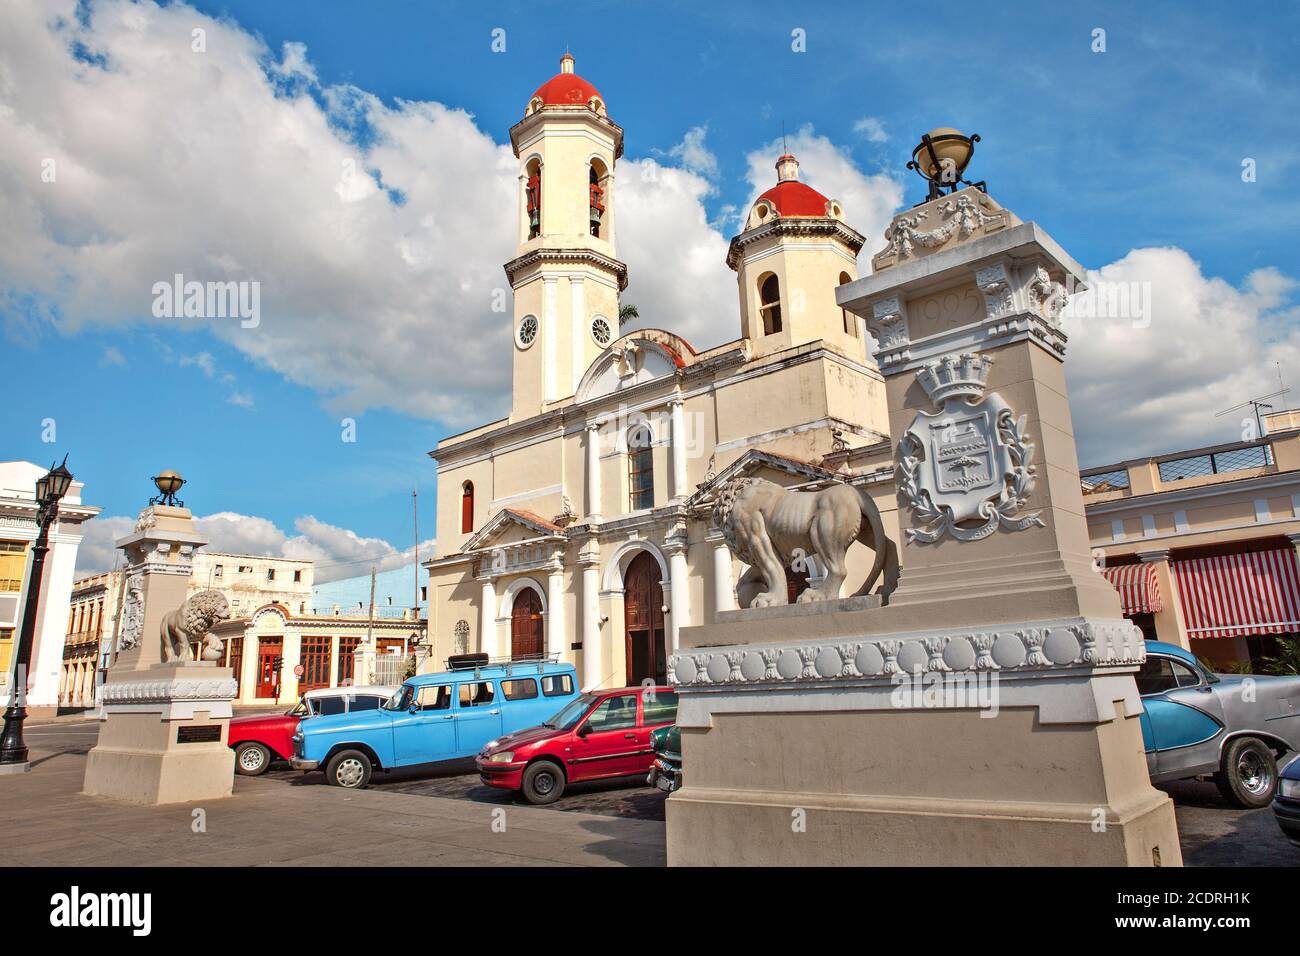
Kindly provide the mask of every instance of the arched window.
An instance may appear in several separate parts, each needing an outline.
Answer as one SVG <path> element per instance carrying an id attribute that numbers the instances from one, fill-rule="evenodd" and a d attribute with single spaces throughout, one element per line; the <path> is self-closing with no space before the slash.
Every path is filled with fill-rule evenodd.
<path id="1" fill-rule="evenodd" d="M 532 239 L 540 235 L 542 206 L 541 191 L 541 178 L 542 172 L 540 160 L 534 158 L 526 166 L 526 210 L 528 221 L 528 238 Z"/>
<path id="2" fill-rule="evenodd" d="M 760 302 L 759 313 L 763 328 L 763 334 L 767 335 L 779 333 L 782 329 L 779 282 L 776 274 L 770 273 L 761 279 L 759 284 Z"/>
<path id="3" fill-rule="evenodd" d="M 474 488 L 472 482 L 467 481 L 462 484 L 461 518 L 461 533 L 468 533 L 474 531 Z"/>
<path id="4" fill-rule="evenodd" d="M 641 423 L 629 430 L 627 437 L 629 464 L 630 510 L 634 511 L 652 508 L 654 503 L 653 456 L 653 437 L 649 428 Z"/>
<path id="5" fill-rule="evenodd" d="M 607 228 L 605 224 L 606 202 L 605 192 L 607 176 L 604 166 L 597 160 L 592 160 L 589 169 L 588 197 L 590 234 L 595 237 L 607 238 Z"/>
<path id="6" fill-rule="evenodd" d="M 858 328 L 857 317 L 846 309 L 841 309 L 844 327 L 844 331 L 848 334 L 854 337 L 858 337 Z M 851 281 L 849 274 L 845 272 L 841 272 L 839 278 L 839 285 L 843 285 Z"/>

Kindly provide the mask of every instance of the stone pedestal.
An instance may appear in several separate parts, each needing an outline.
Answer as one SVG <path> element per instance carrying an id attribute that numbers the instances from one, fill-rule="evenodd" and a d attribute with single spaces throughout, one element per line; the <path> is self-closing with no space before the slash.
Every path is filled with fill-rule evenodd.
<path id="1" fill-rule="evenodd" d="M 897 216 L 886 234 L 890 246 L 873 258 L 874 274 L 839 287 L 838 303 L 863 317 L 878 340 L 877 359 L 885 378 L 899 500 L 901 579 L 887 607 L 838 602 L 792 616 L 784 607 L 720 615 L 715 624 L 682 630 L 680 652 L 669 661 L 670 679 L 679 687 L 685 786 L 667 802 L 668 856 L 671 865 L 1081 865 L 1180 865 L 1181 858 L 1171 801 L 1149 782 L 1139 722 L 1141 705 L 1132 676 L 1146 655 L 1140 631 L 1122 617 L 1117 593 L 1092 566 L 1063 368 L 1066 342 L 1058 317 L 1071 292 L 1083 290 L 1083 270 L 1034 223 L 1024 223 L 978 190 L 970 187 Z"/>
<path id="2" fill-rule="evenodd" d="M 119 646 L 103 688 L 102 724 L 96 746 L 88 754 L 84 792 L 147 805 L 224 798 L 232 793 L 234 760 L 228 745 L 228 724 L 237 685 L 231 670 L 209 661 L 163 661 L 162 623 L 164 616 L 185 603 L 194 551 L 206 542 L 193 530 L 192 516 L 187 509 L 157 505 L 143 511 L 132 534 L 116 542 L 127 558 L 126 579 Z"/>

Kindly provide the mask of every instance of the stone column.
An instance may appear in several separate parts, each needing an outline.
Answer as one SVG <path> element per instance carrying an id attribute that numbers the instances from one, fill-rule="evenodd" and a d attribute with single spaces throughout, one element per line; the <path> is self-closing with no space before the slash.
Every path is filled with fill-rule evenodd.
<path id="1" fill-rule="evenodd" d="M 602 683 L 604 675 L 603 651 L 600 624 L 599 592 L 600 588 L 599 569 L 599 555 L 593 551 L 580 555 L 579 562 L 582 569 L 582 648 L 583 652 L 582 689 L 587 690 L 597 687 Z"/>
<path id="2" fill-rule="evenodd" d="M 1144 563 L 1153 567 L 1162 599 L 1163 610 L 1152 615 L 1159 640 L 1190 650 L 1190 642 L 1183 616 L 1177 583 L 1170 565 L 1170 553 L 1168 549 L 1144 552 L 1138 552 L 1137 557 Z"/>
<path id="3" fill-rule="evenodd" d="M 490 659 L 502 656 L 498 643 L 498 632 L 496 619 L 497 599 L 494 581 L 489 575 L 480 575 L 479 580 L 481 585 L 480 608 L 480 652 L 488 655 Z"/>
<path id="4" fill-rule="evenodd" d="M 565 646 L 570 643 L 568 639 L 565 617 L 564 573 L 562 564 L 553 567 L 548 571 L 547 593 L 546 652 L 557 660 L 565 660 Z"/>
<path id="5" fill-rule="evenodd" d="M 195 532 L 188 509 L 155 504 L 141 513 L 133 533 L 117 541 L 126 558 L 126 587 L 118 657 L 111 666 L 103 690 L 103 721 L 95 747 L 88 754 L 84 787 L 86 793 L 149 805 L 228 797 L 232 791 L 233 753 L 226 744 L 235 686 L 232 671 L 209 660 L 164 660 L 163 620 L 185 604 L 194 551 L 206 542 Z M 184 621 L 179 615 L 168 623 Z"/>
<path id="6" fill-rule="evenodd" d="M 590 422 L 586 427 L 586 445 L 585 449 L 586 463 L 585 475 L 586 491 L 586 510 L 588 520 L 599 520 L 601 516 L 600 433 L 600 426 Z"/>
<path id="7" fill-rule="evenodd" d="M 900 845 L 913 865 L 1180 865 L 1181 854 L 1171 801 L 1148 780 L 1140 726 L 1142 703 L 1132 676 L 1146 658 L 1141 632 L 1123 618 L 1116 590 L 1093 569 L 1063 368 L 1067 337 L 1059 320 L 1070 293 L 1086 288 L 1084 271 L 1037 224 L 1022 222 L 977 187 L 967 187 L 904 211 L 890 224 L 888 246 L 872 258 L 872 274 L 838 287 L 837 302 L 868 322 L 885 386 L 899 502 L 901 583 L 886 606 L 864 606 L 855 598 L 729 612 L 711 625 L 681 628 L 681 649 L 669 663 L 677 687 L 685 783 L 665 805 L 669 865 L 867 865 L 892 863 Z M 872 767 L 859 759 L 862 740 L 871 740 Z"/>
<path id="8" fill-rule="evenodd" d="M 669 653 L 676 653 L 680 644 L 680 630 L 690 625 L 689 576 L 686 553 L 687 545 L 685 530 L 681 529 L 677 534 L 669 537 L 664 544 L 669 556 L 669 611 L 668 620 L 669 642 Z"/>
<path id="9" fill-rule="evenodd" d="M 688 497 L 690 493 L 687 487 L 687 463 L 686 459 L 688 438 L 685 427 L 684 416 L 684 403 L 680 398 L 670 402 L 671 418 L 671 455 L 673 482 L 672 494 L 674 498 L 681 499 Z"/>
<path id="10" fill-rule="evenodd" d="M 733 566 L 731 552 L 720 531 L 712 529 L 706 539 L 712 547 L 714 608 L 715 613 L 735 609 L 735 590 L 733 578 Z"/>

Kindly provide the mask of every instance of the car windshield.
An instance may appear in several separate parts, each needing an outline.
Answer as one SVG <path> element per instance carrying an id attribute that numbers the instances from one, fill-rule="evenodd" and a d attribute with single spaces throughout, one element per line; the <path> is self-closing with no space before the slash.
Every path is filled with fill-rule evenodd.
<path id="1" fill-rule="evenodd" d="M 408 708 L 413 692 L 411 686 L 407 685 L 402 685 L 383 705 L 383 709 L 388 710 L 402 710 Z"/>
<path id="2" fill-rule="evenodd" d="M 580 720 L 596 699 L 593 695 L 585 694 L 573 700 L 560 710 L 552 717 L 542 724 L 549 729 L 567 730 L 572 729 Z"/>

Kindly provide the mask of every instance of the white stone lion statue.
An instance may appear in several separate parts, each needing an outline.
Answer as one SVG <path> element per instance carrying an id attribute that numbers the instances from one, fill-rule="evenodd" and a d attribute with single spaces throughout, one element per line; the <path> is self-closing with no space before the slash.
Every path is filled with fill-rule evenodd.
<path id="1" fill-rule="evenodd" d="M 798 598 L 799 604 L 837 599 L 846 575 L 846 552 L 855 540 L 874 550 L 874 562 L 867 579 L 856 595 L 867 595 L 882 576 L 880 595 L 885 604 L 898 583 L 899 569 L 896 545 L 886 537 L 879 511 L 867 492 L 846 484 L 836 484 L 818 491 L 791 491 L 769 480 L 739 477 L 722 486 L 713 509 L 714 524 L 721 529 L 733 555 L 750 566 L 736 586 L 737 599 L 741 607 L 761 607 L 788 604 L 785 569 L 794 561 L 814 556 L 826 569 L 826 576 L 818 588 L 806 588 Z"/>
<path id="2" fill-rule="evenodd" d="M 164 615 L 160 624 L 162 662 L 193 661 L 190 645 L 192 641 L 201 640 L 203 644 L 201 659 L 215 661 L 220 659 L 223 648 L 223 642 L 208 632 L 215 623 L 230 618 L 230 609 L 227 599 L 221 592 L 214 590 L 204 590 L 191 596 L 178 608 Z"/>

